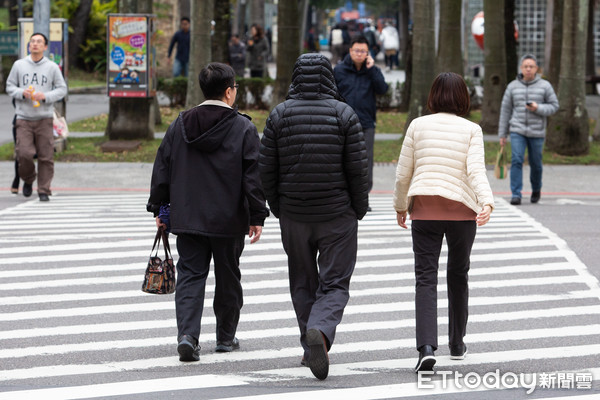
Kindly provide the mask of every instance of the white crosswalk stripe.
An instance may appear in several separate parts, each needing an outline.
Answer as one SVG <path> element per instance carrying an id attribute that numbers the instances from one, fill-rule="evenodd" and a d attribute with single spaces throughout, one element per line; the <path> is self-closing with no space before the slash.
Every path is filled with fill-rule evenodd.
<path id="1" fill-rule="evenodd" d="M 215 279 L 209 277 L 200 343 L 202 347 L 200 363 L 179 363 L 175 349 L 176 329 L 173 295 L 155 296 L 140 292 L 143 273 L 154 235 L 154 221 L 145 211 L 146 194 L 97 194 L 56 194 L 48 204 L 32 201 L 0 211 L 0 272 L 0 399 L 160 398 L 193 393 L 194 398 L 294 399 L 299 397 L 382 399 L 486 393 L 507 388 L 443 386 L 438 375 L 430 388 L 417 388 L 413 367 L 416 361 L 414 333 L 414 274 L 410 231 L 398 228 L 389 195 L 371 195 L 372 211 L 360 223 L 358 260 L 352 281 L 351 296 L 331 352 L 330 376 L 326 382 L 317 381 L 299 362 L 302 354 L 288 286 L 286 261 L 276 218 L 267 219 L 261 241 L 245 248 L 241 263 L 244 301 L 238 334 L 242 350 L 227 354 L 213 353 L 215 322 L 211 307 Z M 562 240 L 522 211 L 500 199 L 489 225 L 479 228 L 471 259 L 469 332 L 465 339 L 470 351 L 465 361 L 450 360 L 446 346 L 447 308 L 445 280 L 445 247 L 442 253 L 439 278 L 439 342 L 436 371 L 512 371 L 530 374 L 574 374 L 593 377 L 592 389 L 576 388 L 559 393 L 576 399 L 587 400 L 598 395 L 600 344 L 600 283 Z M 174 236 L 171 249 L 177 259 Z"/>

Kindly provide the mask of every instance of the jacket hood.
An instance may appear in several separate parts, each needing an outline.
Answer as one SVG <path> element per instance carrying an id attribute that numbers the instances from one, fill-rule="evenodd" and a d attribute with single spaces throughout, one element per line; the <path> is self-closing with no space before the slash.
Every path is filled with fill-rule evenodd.
<path id="1" fill-rule="evenodd" d="M 305 100 L 324 99 L 335 99 L 343 101 L 338 91 L 330 62 L 323 54 L 314 53 L 300 55 L 295 64 L 292 79 L 287 99 L 301 99 Z"/>
<path id="2" fill-rule="evenodd" d="M 531 85 L 538 82 L 541 78 L 542 79 L 540 75 L 538 74 L 536 74 L 535 78 L 531 81 L 525 81 L 523 78 L 522 72 L 517 75 L 517 79 L 520 80 L 518 81 L 525 85 Z"/>
<path id="3" fill-rule="evenodd" d="M 219 148 L 224 140 L 231 132 L 238 114 L 237 110 L 216 105 L 200 105 L 188 110 L 180 113 L 176 125 L 186 144 L 187 144 L 202 152 L 211 152 Z"/>

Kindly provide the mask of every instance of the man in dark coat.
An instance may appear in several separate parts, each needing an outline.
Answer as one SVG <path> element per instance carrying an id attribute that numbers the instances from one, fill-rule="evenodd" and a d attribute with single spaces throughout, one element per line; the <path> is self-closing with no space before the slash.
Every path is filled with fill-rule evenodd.
<path id="1" fill-rule="evenodd" d="M 369 47 L 367 39 L 362 35 L 352 40 L 349 54 L 334 69 L 335 80 L 340 93 L 348 103 L 357 113 L 364 133 L 369 163 L 369 191 L 373 184 L 373 153 L 376 118 L 376 95 L 386 94 L 388 86 L 381 71 L 375 64 L 373 59 L 369 53 Z"/>
<path id="2" fill-rule="evenodd" d="M 302 363 L 309 366 L 317 378 L 326 379 L 329 367 L 328 352 L 333 343 L 337 326 L 340 322 L 349 297 L 349 285 L 356 261 L 358 220 L 365 215 L 368 203 L 367 158 L 363 135 L 357 115 L 351 107 L 342 102 L 336 87 L 330 62 L 324 55 L 309 52 L 299 57 L 296 63 L 287 100 L 279 105 L 269 114 L 261 143 L 259 166 L 264 189 L 272 212 L 280 221 L 283 246 L 287 254 L 291 295 L 301 334 L 300 339 L 304 352 Z"/>
<path id="3" fill-rule="evenodd" d="M 174 63 L 173 64 L 173 77 L 183 76 L 187 77 L 189 68 L 190 40 L 190 19 L 187 17 L 181 17 L 180 26 L 181 29 L 174 34 L 170 42 L 168 50 L 168 59 L 170 64 L 173 49 L 177 44 L 177 51 Z"/>
<path id="4" fill-rule="evenodd" d="M 211 257 L 213 257 L 216 285 L 213 306 L 217 322 L 217 352 L 228 352 L 240 347 L 235 335 L 243 302 L 239 261 L 244 245 L 244 236 L 248 233 L 252 243 L 259 240 L 265 219 L 268 215 L 258 169 L 259 139 L 256 128 L 249 119 L 232 108 L 237 92 L 234 71 L 229 65 L 212 63 L 202 69 L 199 79 L 201 89 L 207 101 L 183 113 L 170 125 L 158 150 L 152 174 L 151 191 L 147 208 L 157 217 L 157 225 L 163 225 L 158 217 L 160 206 L 170 204 L 170 223 L 172 232 L 178 235 L 177 244 L 179 259 L 177 264 L 176 311 L 178 330 L 178 350 L 181 361 L 199 361 L 199 348 L 198 343 L 206 283 Z"/>

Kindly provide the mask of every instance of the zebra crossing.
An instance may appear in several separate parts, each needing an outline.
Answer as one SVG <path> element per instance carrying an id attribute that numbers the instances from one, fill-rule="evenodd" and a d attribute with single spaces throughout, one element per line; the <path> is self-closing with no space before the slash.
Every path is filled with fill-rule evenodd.
<path id="1" fill-rule="evenodd" d="M 155 230 L 154 220 L 145 210 L 146 194 L 126 193 L 74 194 L 56 194 L 48 204 L 31 201 L 0 211 L 0 312 L 0 399 L 177 398 L 215 399 L 338 398 L 345 396 L 364 399 L 403 398 L 434 396 L 445 398 L 477 398 L 510 389 L 512 398 L 528 397 L 523 387 L 445 386 L 443 376 L 433 376 L 433 387 L 420 387 L 412 369 L 416 361 L 414 333 L 414 277 L 410 231 L 398 228 L 389 195 L 371 195 L 372 211 L 360 222 L 358 260 L 352 281 L 351 296 L 330 355 L 330 376 L 322 383 L 300 364 L 302 353 L 288 287 L 286 259 L 280 240 L 277 219 L 267 218 L 260 242 L 245 247 L 241 263 L 244 303 L 238 333 L 242 350 L 227 354 L 215 353 L 215 322 L 212 310 L 213 277 L 209 278 L 200 343 L 202 347 L 200 363 L 179 363 L 175 347 L 176 328 L 173 295 L 160 296 L 144 294 L 140 289 Z M 475 374 L 497 371 L 572 378 L 572 387 L 541 385 L 535 389 L 538 398 L 554 398 L 558 394 L 584 400 L 600 394 L 600 284 L 563 240 L 518 209 L 499 199 L 490 223 L 479 229 L 472 255 L 470 278 L 470 314 L 467 338 L 470 353 L 464 361 L 450 360 L 446 342 L 447 319 L 444 256 L 443 250 L 438 292 L 440 346 L 436 370 Z"/>

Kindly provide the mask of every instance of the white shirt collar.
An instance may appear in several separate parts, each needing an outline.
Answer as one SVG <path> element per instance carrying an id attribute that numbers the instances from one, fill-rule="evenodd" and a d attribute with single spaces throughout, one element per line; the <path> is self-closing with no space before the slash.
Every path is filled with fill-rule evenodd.
<path id="1" fill-rule="evenodd" d="M 225 107 L 231 109 L 233 108 L 226 103 L 220 100 L 206 100 L 199 105 L 199 106 L 210 105 Z"/>

